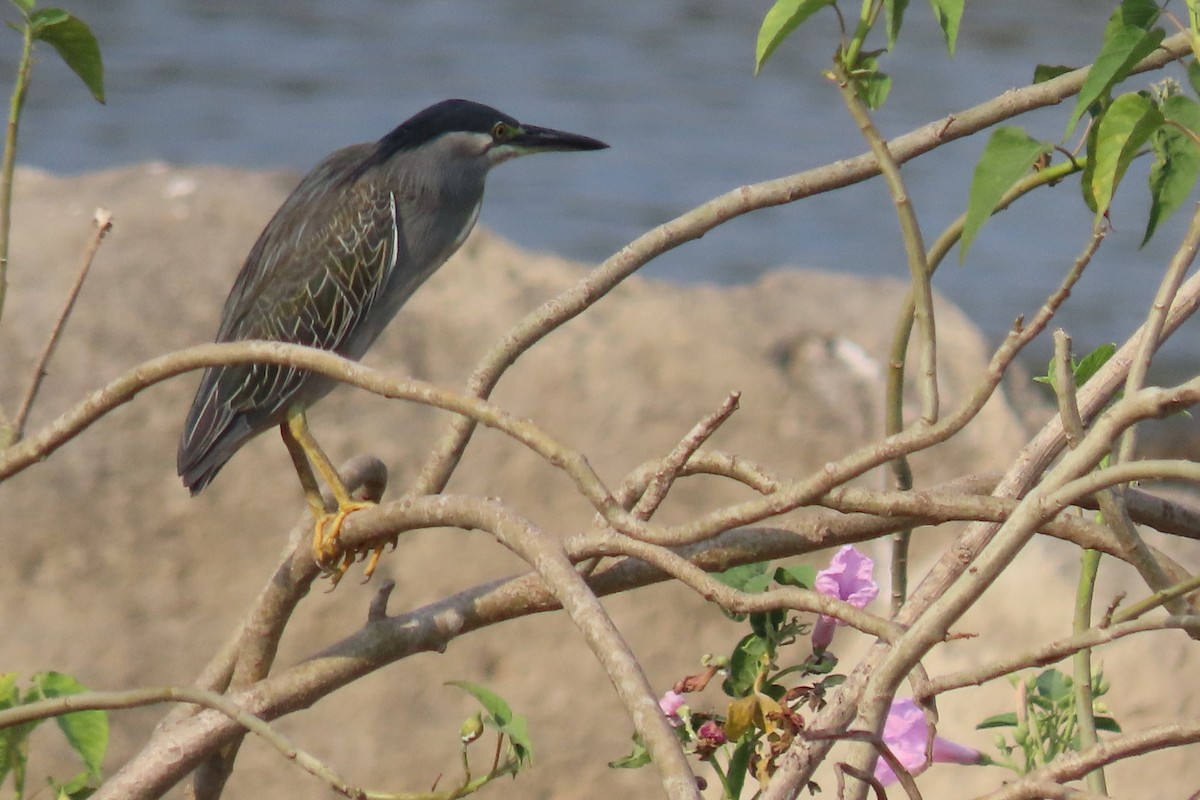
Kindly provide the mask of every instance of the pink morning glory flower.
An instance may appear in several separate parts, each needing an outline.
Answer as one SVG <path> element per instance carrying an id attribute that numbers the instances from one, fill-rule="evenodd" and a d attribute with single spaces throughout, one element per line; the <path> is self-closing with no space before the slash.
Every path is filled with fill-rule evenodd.
<path id="1" fill-rule="evenodd" d="M 883 731 L 883 740 L 905 768 L 913 775 L 921 774 L 933 762 L 942 763 L 976 764 L 983 763 L 984 757 L 981 752 L 973 748 L 952 742 L 939 736 L 934 738 L 931 762 L 926 760 L 925 750 L 929 729 L 922 710 L 911 698 L 893 699 Z M 898 778 L 886 761 L 880 758 L 875 767 L 874 776 L 884 786 L 896 783 Z"/>
<path id="2" fill-rule="evenodd" d="M 677 711 L 685 705 L 686 700 L 683 695 L 672 690 L 668 690 L 659 701 L 659 705 L 662 712 L 673 726 L 677 726 L 682 723 Z"/>
<path id="3" fill-rule="evenodd" d="M 878 594 L 879 586 L 873 579 L 873 560 L 861 553 L 851 545 L 845 545 L 835 554 L 828 568 L 818 572 L 814 588 L 820 593 L 843 600 L 860 609 L 869 604 Z M 845 623 L 832 617 L 820 615 L 812 632 L 812 644 L 814 651 L 824 651 L 832 641 L 835 627 Z"/>

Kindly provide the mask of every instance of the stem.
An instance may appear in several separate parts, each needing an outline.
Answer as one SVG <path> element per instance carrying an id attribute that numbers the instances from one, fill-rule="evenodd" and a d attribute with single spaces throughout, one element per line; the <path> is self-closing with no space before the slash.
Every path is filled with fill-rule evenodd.
<path id="1" fill-rule="evenodd" d="M 1094 712 L 1094 701 L 1092 677 L 1091 648 L 1082 648 L 1072 656 L 1076 716 L 1078 721 L 1080 750 L 1089 749 L 1099 743 Z M 1081 554 L 1081 568 L 1076 600 L 1073 627 L 1073 634 L 1083 634 L 1091 628 L 1091 608 L 1101 555 L 1097 550 L 1085 549 Z M 1108 794 L 1103 768 L 1099 767 L 1087 774 L 1085 781 L 1090 791 L 1104 795 Z"/>
<path id="2" fill-rule="evenodd" d="M 893 334 L 886 385 L 885 412 L 885 435 L 890 436 L 903 431 L 903 390 L 907 352 L 914 322 L 915 306 L 914 293 L 910 288 Z M 1084 168 L 1086 160 L 1074 159 L 1041 169 L 1018 181 L 1003 195 L 993 211 L 993 215 L 1007 209 L 1013 202 L 1039 187 L 1051 185 Z M 907 574 L 908 552 L 911 530 L 894 533 L 891 566 L 892 587 L 891 598 L 893 615 L 897 612 L 907 597 Z M 966 222 L 965 211 L 942 233 L 930 248 L 926 258 L 930 279 L 949 252 L 960 239 Z M 913 488 L 913 477 L 907 458 L 902 457 L 890 463 L 894 483 L 897 490 L 906 491 Z"/>
<path id="3" fill-rule="evenodd" d="M 848 71 L 853 71 L 857 66 L 860 52 L 866 38 L 873 26 L 883 5 L 874 0 L 862 0 L 859 20 L 852 38 L 846 48 L 842 57 L 842 61 Z"/>
<path id="4" fill-rule="evenodd" d="M 19 120 L 30 78 L 34 37 L 34 31 L 27 18 L 23 30 L 23 42 L 16 80 L 10 102 L 10 108 L 0 181 L 0 318 L 2 318 L 7 288 L 7 274 L 11 216 L 12 187 Z"/>
<path id="5" fill-rule="evenodd" d="M 938 391 L 936 369 L 936 335 L 929 267 L 918 221 L 901 175 L 899 164 L 875 125 L 866 106 L 856 94 L 854 85 L 843 64 L 835 62 L 833 73 L 847 108 L 867 141 L 888 187 L 899 221 L 910 273 L 911 288 L 915 301 L 915 317 L 919 332 L 919 369 L 918 384 L 922 408 L 922 422 L 926 425 L 933 425 L 938 419 Z"/>

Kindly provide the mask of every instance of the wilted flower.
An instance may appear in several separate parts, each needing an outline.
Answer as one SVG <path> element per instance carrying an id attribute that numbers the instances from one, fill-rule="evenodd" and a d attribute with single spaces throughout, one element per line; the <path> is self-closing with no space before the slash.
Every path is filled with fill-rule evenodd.
<path id="1" fill-rule="evenodd" d="M 861 553 L 851 545 L 845 545 L 835 554 L 828 568 L 818 572 L 814 588 L 820 593 L 843 600 L 861 610 L 878 595 L 879 587 L 872 577 L 874 561 Z M 821 614 L 812 632 L 812 646 L 815 651 L 824 651 L 831 643 L 836 625 L 844 624 L 841 620 Z"/>
<path id="2" fill-rule="evenodd" d="M 719 747 L 727 743 L 728 739 L 723 728 L 716 720 L 708 719 L 696 731 L 695 754 L 702 759 L 709 759 Z"/>
<path id="3" fill-rule="evenodd" d="M 698 730 L 697 734 L 699 738 L 715 745 L 720 745 L 727 742 L 727 738 L 724 730 L 718 722 L 710 719 L 703 723 Z"/>
<path id="4" fill-rule="evenodd" d="M 888 714 L 883 731 L 884 741 L 903 766 L 914 776 L 922 772 L 931 764 L 926 759 L 925 749 L 929 731 L 923 712 L 911 698 L 894 699 Z M 976 749 L 955 743 L 938 736 L 933 739 L 932 762 L 946 763 L 975 764 L 983 763 L 984 756 Z M 897 782 L 897 776 L 884 759 L 880 758 L 875 767 L 874 776 L 884 786 Z"/>
<path id="5" fill-rule="evenodd" d="M 685 705 L 686 700 L 683 695 L 672 690 L 668 690 L 659 701 L 659 705 L 662 712 L 673 726 L 677 726 L 681 724 L 681 720 L 678 714 L 679 710 Z"/>

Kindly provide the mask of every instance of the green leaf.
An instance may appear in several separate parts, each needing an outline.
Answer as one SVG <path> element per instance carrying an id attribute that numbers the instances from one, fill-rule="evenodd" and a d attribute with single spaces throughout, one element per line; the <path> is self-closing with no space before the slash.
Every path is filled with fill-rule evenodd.
<path id="1" fill-rule="evenodd" d="M 1173 95 L 1164 100 L 1161 107 L 1165 120 L 1175 124 L 1200 137 L 1200 103 L 1183 95 Z"/>
<path id="2" fill-rule="evenodd" d="M 34 10 L 34 4 L 33 0 L 10 0 L 14 6 L 21 10 L 26 17 Z"/>
<path id="3" fill-rule="evenodd" d="M 841 685 L 847 680 L 847 676 L 843 675 L 832 675 L 822 680 L 819 684 L 823 691 L 827 692 Z"/>
<path id="4" fill-rule="evenodd" d="M 1200 104 L 1188 97 L 1178 95 L 1167 98 L 1161 105 L 1165 119 L 1174 125 L 1164 125 L 1155 132 L 1150 143 L 1155 159 L 1148 176 L 1152 203 L 1142 246 L 1148 242 L 1160 223 L 1177 211 L 1190 196 L 1200 174 L 1200 148 L 1195 137 L 1200 134 Z M 1174 126 L 1185 128 L 1187 132 Z"/>
<path id="5" fill-rule="evenodd" d="M 1088 128 L 1085 145 L 1086 160 L 1080 178 L 1080 190 L 1085 204 L 1090 211 L 1095 213 L 1097 209 L 1093 188 L 1095 174 L 1097 138 L 1097 126 L 1092 125 Z"/>
<path id="6" fill-rule="evenodd" d="M 1116 733 L 1120 733 L 1122 729 L 1114 718 L 1106 716 L 1096 716 L 1095 721 L 1096 729 Z"/>
<path id="7" fill-rule="evenodd" d="M 780 629 L 786 621 L 787 609 L 775 609 L 769 611 L 752 613 L 749 617 L 751 629 L 755 635 L 767 642 L 776 643 L 780 640 Z"/>
<path id="8" fill-rule="evenodd" d="M 607 763 L 610 768 L 621 769 L 632 769 L 641 767 L 651 763 L 651 757 L 649 752 L 639 737 L 635 734 L 633 738 L 634 746 L 630 754 L 613 761 Z"/>
<path id="9" fill-rule="evenodd" d="M 1018 723 L 1016 712 L 1008 712 L 988 717 L 977 725 L 976 728 L 978 730 L 1001 727 L 1016 727 Z"/>
<path id="10" fill-rule="evenodd" d="M 532 741 L 528 729 L 527 719 L 523 716 L 517 714 L 501 731 L 508 736 L 519 764 L 532 765 L 533 757 Z"/>
<path id="11" fill-rule="evenodd" d="M 97 101 L 103 104 L 105 100 L 102 59 L 98 43 L 87 24 L 60 9 L 52 8 L 36 10 L 30 17 L 30 24 L 33 28 L 35 38 L 46 42 L 53 46 L 63 60 L 80 78 Z"/>
<path id="12" fill-rule="evenodd" d="M 90 775 L 98 780 L 101 776 L 101 766 L 106 753 L 109 739 L 108 713 L 98 710 L 85 710 L 57 716 L 56 721 L 70 745 L 82 759 Z M 87 692 L 87 688 L 71 676 L 56 672 L 48 672 L 35 675 L 34 683 L 46 698 L 62 697 Z"/>
<path id="13" fill-rule="evenodd" d="M 70 14 L 63 10 L 58 8 L 47 8 L 38 10 L 28 15 L 28 24 L 33 30 L 34 36 L 36 39 L 44 28 L 64 22 L 70 18 Z"/>
<path id="14" fill-rule="evenodd" d="M 13 672 L 0 673 L 0 710 L 14 706 L 18 701 L 18 694 L 16 688 L 17 673 Z"/>
<path id="15" fill-rule="evenodd" d="M 758 676 L 763 666 L 763 658 L 768 652 L 766 641 L 750 633 L 740 640 L 730 658 L 729 673 L 723 683 L 723 688 L 729 696 L 737 698 L 745 696 L 753 690 Z"/>
<path id="16" fill-rule="evenodd" d="M 714 573 L 713 577 L 732 588 L 749 593 L 759 593 L 765 590 L 771 581 L 767 573 L 770 565 L 768 561 L 733 567 L 720 573 Z"/>
<path id="17" fill-rule="evenodd" d="M 455 686 L 462 689 L 472 695 L 488 713 L 496 724 L 503 725 L 511 721 L 514 716 L 511 708 L 505 700 L 495 693 L 481 685 L 466 681 L 448 681 L 447 685 Z"/>
<path id="18" fill-rule="evenodd" d="M 1157 20 L 1160 9 L 1152 0 L 1124 0 L 1119 8 L 1114 11 L 1107 25 L 1101 51 L 1085 79 L 1063 137 L 1069 137 L 1082 116 L 1093 103 L 1107 97 L 1113 86 L 1125 78 L 1136 63 L 1157 49 L 1165 35 L 1163 29 L 1150 27 Z"/>
<path id="19" fill-rule="evenodd" d="M 1065 700 L 1070 703 L 1074 702 L 1072 686 L 1073 682 L 1070 677 L 1055 669 L 1047 669 L 1038 675 L 1035 684 L 1037 691 L 1039 695 L 1052 701 Z"/>
<path id="20" fill-rule="evenodd" d="M 814 675 L 827 674 L 835 668 L 838 662 L 837 656 L 827 651 L 819 653 L 814 653 L 803 663 L 804 673 Z M 831 680 L 828 677 L 826 681 Z"/>
<path id="21" fill-rule="evenodd" d="M 903 16 L 908 4 L 908 0 L 884 0 L 885 23 L 888 50 L 893 50 L 902 25 Z"/>
<path id="22" fill-rule="evenodd" d="M 1188 80 L 1193 92 L 1200 95 L 1200 63 L 1195 58 L 1187 62 L 1186 72 Z"/>
<path id="23" fill-rule="evenodd" d="M 2 785 L 10 772 L 16 772 L 17 794 L 19 797 L 26 758 L 26 741 L 29 734 L 38 723 L 34 722 L 0 729 L 0 785 Z M 0 710 L 16 706 L 19 701 L 19 694 L 16 685 L 17 672 L 0 673 Z"/>
<path id="24" fill-rule="evenodd" d="M 834 0 L 777 0 L 767 13 L 759 30 L 756 47 L 755 74 L 759 73 L 766 61 L 782 41 L 809 17 L 820 8 L 834 4 Z"/>
<path id="25" fill-rule="evenodd" d="M 1005 126 L 997 129 L 990 138 L 976 166 L 968 197 L 966 218 L 960 241 L 959 259 L 962 263 L 980 230 L 992 215 L 1004 194 L 1029 172 L 1038 159 L 1052 150 L 1053 144 L 1032 139 L 1021 127 Z"/>
<path id="26" fill-rule="evenodd" d="M 749 764 L 757 743 L 756 737 L 751 734 L 747 734 L 737 740 L 737 745 L 730 756 L 726 771 L 729 793 L 730 797 L 737 798 L 741 796 L 745 780 L 749 773 Z"/>
<path id="27" fill-rule="evenodd" d="M 1040 64 L 1035 67 L 1033 82 L 1035 84 L 1042 83 L 1053 79 L 1069 72 L 1074 71 L 1076 67 L 1061 65 L 1052 65 Z"/>
<path id="28" fill-rule="evenodd" d="M 60 784 L 52 779 L 48 779 L 48 783 L 55 795 L 55 800 L 84 800 L 94 794 L 96 787 L 90 782 L 90 774 L 86 771 L 77 775 L 65 784 Z"/>
<path id="29" fill-rule="evenodd" d="M 930 0 L 934 15 L 943 32 L 949 56 L 954 56 L 958 33 L 964 6 L 964 0 Z"/>
<path id="30" fill-rule="evenodd" d="M 1154 132 L 1165 123 L 1163 114 L 1147 96 L 1130 92 L 1115 99 L 1100 119 L 1097 128 L 1094 171 L 1091 190 L 1096 206 L 1096 222 L 1098 223 L 1108 209 L 1116 189 L 1129 165 Z"/>
<path id="31" fill-rule="evenodd" d="M 489 714 L 489 718 L 485 722 L 495 727 L 499 732 L 508 736 L 520 763 L 527 764 L 532 762 L 532 743 L 528 733 L 527 721 L 524 717 L 513 713 L 508 703 L 498 695 L 481 685 L 466 681 L 448 681 L 447 684 L 460 688 L 472 695 Z"/>
<path id="32" fill-rule="evenodd" d="M 876 61 L 872 59 L 862 59 L 862 63 L 869 68 L 863 71 L 856 71 L 852 77 L 855 87 L 855 91 L 860 100 L 872 110 L 879 110 L 885 102 L 890 91 L 892 80 L 890 76 L 875 69 Z"/>
<path id="33" fill-rule="evenodd" d="M 784 567 L 778 567 L 775 571 L 773 576 L 776 583 L 783 586 L 792 586 L 809 589 L 816 583 L 817 570 L 815 566 L 803 564 Z"/>
<path id="34" fill-rule="evenodd" d="M 1103 366 L 1115 353 L 1117 349 L 1115 343 L 1108 343 L 1098 347 L 1073 366 L 1073 374 L 1076 387 L 1081 387 L 1100 370 Z"/>

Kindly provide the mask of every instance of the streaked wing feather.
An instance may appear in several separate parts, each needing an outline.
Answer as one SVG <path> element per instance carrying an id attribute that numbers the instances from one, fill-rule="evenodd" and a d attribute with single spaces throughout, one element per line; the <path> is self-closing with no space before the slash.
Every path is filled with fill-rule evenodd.
<path id="1" fill-rule="evenodd" d="M 265 340 L 298 343 L 338 352 L 344 351 L 373 307 L 396 264 L 399 234 L 395 197 L 388 191 L 372 191 L 364 181 L 346 187 L 330 179 L 348 158 L 357 157 L 351 148 L 334 154 L 308 176 L 280 208 L 250 252 L 227 301 L 216 341 Z M 283 421 L 291 404 L 315 400 L 305 397 L 306 387 L 313 386 L 314 376 L 294 368 L 260 364 L 223 366 L 205 371 L 180 442 L 178 467 L 186 482 L 197 492 L 248 438 Z"/>

